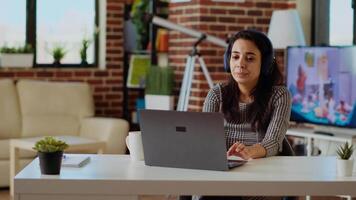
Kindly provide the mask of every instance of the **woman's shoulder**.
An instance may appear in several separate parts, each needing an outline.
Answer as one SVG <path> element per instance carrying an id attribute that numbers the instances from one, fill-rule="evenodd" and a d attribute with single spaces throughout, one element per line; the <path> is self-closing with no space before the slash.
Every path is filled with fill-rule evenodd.
<path id="1" fill-rule="evenodd" d="M 290 94 L 286 86 L 280 85 L 276 86 L 273 86 L 272 91 L 272 96 L 274 100 L 284 97 L 282 98 L 286 98 L 286 100 L 290 100 Z"/>
<path id="2" fill-rule="evenodd" d="M 206 98 L 212 100 L 219 100 L 221 95 L 221 88 L 224 86 L 220 83 L 216 84 L 215 84 L 209 91 Z"/>

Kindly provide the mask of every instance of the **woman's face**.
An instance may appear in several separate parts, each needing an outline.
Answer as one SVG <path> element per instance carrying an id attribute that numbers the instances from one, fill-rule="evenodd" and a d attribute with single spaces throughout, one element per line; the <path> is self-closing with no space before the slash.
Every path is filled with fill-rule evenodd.
<path id="1" fill-rule="evenodd" d="M 257 84 L 261 70 L 261 53 L 257 47 L 252 41 L 244 39 L 237 39 L 234 43 L 232 48 L 230 62 L 231 73 L 235 81 L 240 85 L 244 85 L 250 87 L 255 87 Z"/>

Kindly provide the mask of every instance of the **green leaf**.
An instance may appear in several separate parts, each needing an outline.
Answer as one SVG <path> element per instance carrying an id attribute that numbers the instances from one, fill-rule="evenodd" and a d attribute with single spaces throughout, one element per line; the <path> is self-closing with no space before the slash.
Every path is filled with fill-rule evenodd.
<path id="1" fill-rule="evenodd" d="M 347 141 L 345 144 L 338 146 L 337 150 L 336 151 L 336 152 L 338 155 L 340 159 L 347 160 L 352 156 L 354 150 L 354 146 L 351 144 L 350 146 Z"/>
<path id="2" fill-rule="evenodd" d="M 41 152 L 54 152 L 63 151 L 67 148 L 69 147 L 68 144 L 63 141 L 57 139 L 51 136 L 48 136 L 36 142 L 34 147 L 32 148 L 35 150 Z"/>

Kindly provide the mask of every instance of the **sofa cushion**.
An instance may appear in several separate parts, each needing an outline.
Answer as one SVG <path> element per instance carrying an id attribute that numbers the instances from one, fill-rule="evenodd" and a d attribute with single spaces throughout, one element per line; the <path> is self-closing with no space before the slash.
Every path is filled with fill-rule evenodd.
<path id="1" fill-rule="evenodd" d="M 20 105 L 22 116 L 22 136 L 27 137 L 49 135 L 78 135 L 79 133 L 81 117 L 90 117 L 94 115 L 94 106 L 93 99 L 89 85 L 86 83 L 62 82 L 52 82 L 28 80 L 20 80 L 17 84 Z"/>
<path id="2" fill-rule="evenodd" d="M 0 140 L 0 160 L 8 160 L 9 158 L 9 149 L 10 139 L 3 139 L 5 140 Z M 19 150 L 20 158 L 33 158 L 35 157 L 37 153 L 35 151 Z"/>
<path id="3" fill-rule="evenodd" d="M 21 129 L 21 116 L 19 106 L 18 95 L 13 81 L 9 79 L 0 79 L 0 139 L 13 138 L 20 137 Z"/>

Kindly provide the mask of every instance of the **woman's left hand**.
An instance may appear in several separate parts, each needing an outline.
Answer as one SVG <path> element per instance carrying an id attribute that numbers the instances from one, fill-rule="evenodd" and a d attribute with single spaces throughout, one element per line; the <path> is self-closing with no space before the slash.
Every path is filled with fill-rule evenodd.
<path id="1" fill-rule="evenodd" d="M 252 153 L 249 147 L 246 146 L 242 143 L 237 142 L 231 146 L 227 152 L 227 156 L 237 156 L 242 158 L 246 160 L 252 158 Z"/>

